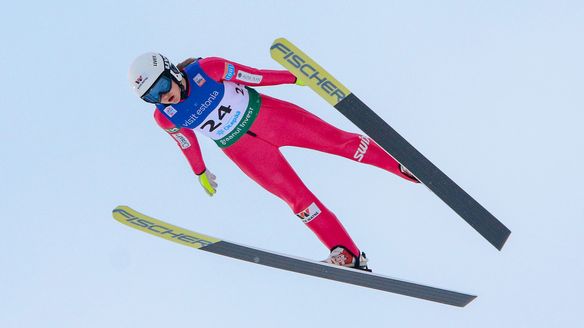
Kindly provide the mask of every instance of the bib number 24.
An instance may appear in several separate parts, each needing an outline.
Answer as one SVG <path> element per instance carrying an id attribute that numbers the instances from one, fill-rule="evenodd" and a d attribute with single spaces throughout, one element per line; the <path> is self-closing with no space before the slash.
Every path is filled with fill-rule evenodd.
<path id="1" fill-rule="evenodd" d="M 221 105 L 217 112 L 219 121 L 218 124 L 214 119 L 210 119 L 201 125 L 200 129 L 204 129 L 209 126 L 209 132 L 213 132 L 222 125 L 222 121 L 224 117 L 232 111 L 231 105 L 225 106 Z M 235 90 L 237 94 L 245 95 L 244 90 L 236 86 Z"/>

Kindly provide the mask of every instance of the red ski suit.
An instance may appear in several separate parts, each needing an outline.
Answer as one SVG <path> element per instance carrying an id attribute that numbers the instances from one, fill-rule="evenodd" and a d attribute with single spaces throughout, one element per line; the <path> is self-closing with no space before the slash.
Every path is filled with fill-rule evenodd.
<path id="1" fill-rule="evenodd" d="M 379 167 L 411 181 L 416 181 L 402 173 L 397 162 L 372 140 L 365 136 L 340 130 L 307 111 L 291 103 L 260 94 L 261 106 L 257 117 L 251 126 L 250 130 L 232 145 L 222 149 L 227 156 L 248 176 L 264 188 L 286 202 L 292 210 L 317 236 L 330 251 L 337 246 L 343 246 L 355 255 L 359 255 L 360 251 L 335 215 L 320 202 L 301 180 L 279 150 L 282 146 L 292 146 L 312 149 L 332 154 Z M 295 83 L 297 78 L 288 71 L 260 70 L 215 57 L 199 59 L 201 67 L 205 73 L 217 82 L 223 82 L 228 73 L 230 81 L 249 86 L 264 86 Z M 154 115 L 156 122 L 174 138 L 189 162 L 195 174 L 201 175 L 206 169 L 195 134 L 190 128 L 178 128 L 167 118 L 156 109 Z M 239 77 L 239 71 L 262 77 L 253 81 Z M 228 64 L 235 67 L 235 75 L 227 71 Z"/>

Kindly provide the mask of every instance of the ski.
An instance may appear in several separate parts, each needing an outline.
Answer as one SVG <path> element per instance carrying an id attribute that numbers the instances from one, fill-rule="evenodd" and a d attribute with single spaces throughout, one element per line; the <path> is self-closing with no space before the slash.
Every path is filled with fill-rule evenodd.
<path id="1" fill-rule="evenodd" d="M 501 250 L 509 236 L 511 231 L 424 156 L 371 109 L 318 64 L 293 44 L 284 38 L 277 38 L 270 48 L 271 56 L 328 102 L 383 148 L 450 207 L 497 249 Z"/>
<path id="2" fill-rule="evenodd" d="M 230 242 L 181 228 L 145 215 L 125 206 L 118 206 L 113 211 L 113 217 L 118 221 L 128 226 L 139 230 L 186 246 L 229 257 L 253 263 L 289 271 L 384 291 L 455 306 L 464 307 L 477 297 L 475 296 L 428 286 L 396 279 L 356 269 L 351 269 L 324 263 L 276 253 Z"/>

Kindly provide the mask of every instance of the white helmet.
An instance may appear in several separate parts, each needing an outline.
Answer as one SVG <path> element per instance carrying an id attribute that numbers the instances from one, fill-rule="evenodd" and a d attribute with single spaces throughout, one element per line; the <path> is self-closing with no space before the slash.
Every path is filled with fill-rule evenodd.
<path id="1" fill-rule="evenodd" d="M 181 94 L 185 91 L 181 83 L 183 77 L 180 71 L 164 56 L 158 53 L 148 52 L 137 57 L 131 64 L 128 77 L 131 88 L 133 88 L 136 94 L 145 101 L 155 102 L 146 98 L 148 92 L 161 77 L 165 77 L 169 78 L 177 83 L 181 89 Z"/>

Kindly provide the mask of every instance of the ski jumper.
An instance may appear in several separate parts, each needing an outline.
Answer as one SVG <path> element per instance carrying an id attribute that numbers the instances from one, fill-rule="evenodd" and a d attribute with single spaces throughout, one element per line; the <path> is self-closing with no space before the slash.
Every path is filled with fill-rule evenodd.
<path id="1" fill-rule="evenodd" d="M 330 251 L 337 246 L 342 246 L 358 257 L 360 251 L 335 215 L 309 190 L 278 149 L 284 146 L 291 146 L 307 148 L 340 156 L 363 163 L 379 167 L 411 181 L 415 181 L 400 171 L 398 162 L 368 137 L 343 131 L 329 124 L 307 111 L 291 103 L 260 94 L 249 86 L 265 86 L 296 83 L 296 77 L 286 70 L 260 70 L 215 57 L 208 57 L 197 61 L 185 67 L 183 73 L 187 81 L 187 97 L 177 104 L 168 105 L 158 104 L 154 116 L 157 123 L 173 137 L 187 159 L 195 174 L 201 175 L 206 169 L 194 131 L 212 138 L 228 157 L 248 176 L 268 191 L 285 201 L 296 215 L 312 230 Z"/>

